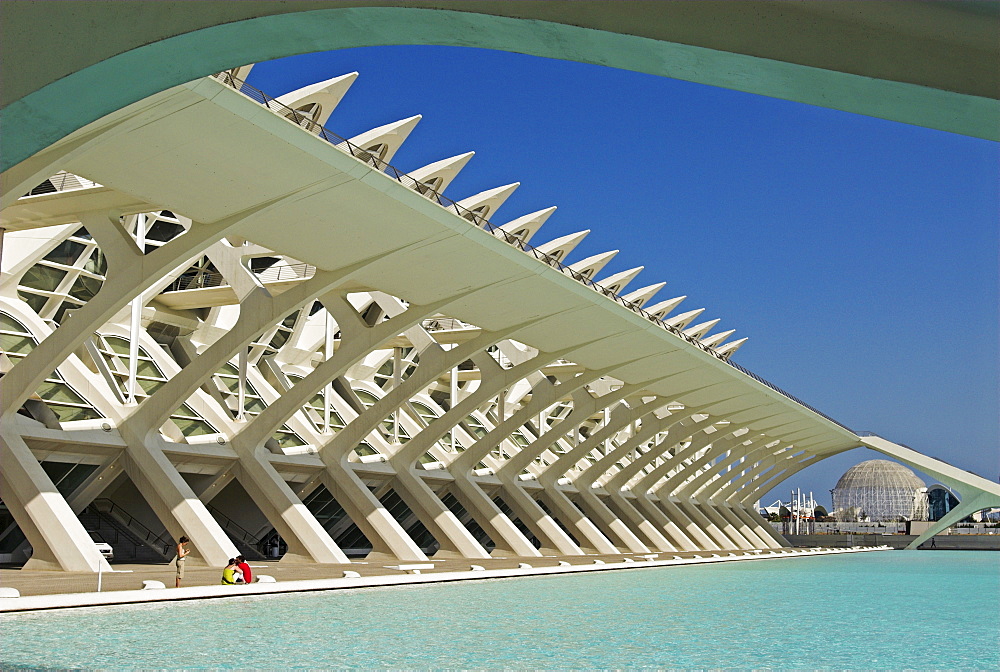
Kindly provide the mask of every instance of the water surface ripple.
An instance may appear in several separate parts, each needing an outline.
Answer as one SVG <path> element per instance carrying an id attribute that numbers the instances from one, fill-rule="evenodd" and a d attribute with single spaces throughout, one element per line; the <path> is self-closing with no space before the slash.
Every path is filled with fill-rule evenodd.
<path id="1" fill-rule="evenodd" d="M 899 551 L 597 573 L 148 605 L 0 616 L 0 667 L 41 669 L 424 668 L 731 668 L 858 669 L 1000 669 L 1000 552 Z"/>

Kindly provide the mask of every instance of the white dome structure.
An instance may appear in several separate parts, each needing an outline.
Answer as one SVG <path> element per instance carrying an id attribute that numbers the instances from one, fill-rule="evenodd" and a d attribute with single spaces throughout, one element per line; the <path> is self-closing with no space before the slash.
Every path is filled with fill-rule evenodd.
<path id="1" fill-rule="evenodd" d="M 915 512 L 921 509 L 919 495 L 926 491 L 926 484 L 907 467 L 892 461 L 876 459 L 863 462 L 850 468 L 838 481 L 833 493 L 833 506 L 838 520 L 847 521 L 866 519 L 874 521 L 892 521 L 914 518 Z"/>

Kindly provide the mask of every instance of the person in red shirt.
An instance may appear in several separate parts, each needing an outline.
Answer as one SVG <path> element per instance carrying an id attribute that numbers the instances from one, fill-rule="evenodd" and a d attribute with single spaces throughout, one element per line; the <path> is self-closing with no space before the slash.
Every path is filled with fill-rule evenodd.
<path id="1" fill-rule="evenodd" d="M 240 555 L 236 557 L 237 567 L 241 570 L 243 577 L 243 582 L 248 584 L 252 582 L 252 573 L 250 567 L 246 562 L 244 556 Z"/>

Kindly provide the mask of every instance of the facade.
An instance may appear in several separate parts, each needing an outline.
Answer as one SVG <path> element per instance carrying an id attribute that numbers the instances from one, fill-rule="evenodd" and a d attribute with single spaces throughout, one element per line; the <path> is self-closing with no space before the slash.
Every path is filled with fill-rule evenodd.
<path id="1" fill-rule="evenodd" d="M 863 444 L 879 449 L 994 498 L 993 485 L 877 437 L 862 437 L 728 360 L 744 342 L 694 310 L 678 309 L 684 298 L 653 299 L 663 283 L 631 287 L 641 268 L 601 278 L 611 253 L 565 262 L 586 231 L 538 244 L 539 231 L 554 207 L 497 224 L 495 213 L 518 185 L 504 186 L 456 201 L 441 195 L 472 154 L 447 158 L 405 175 L 390 165 L 419 116 L 343 139 L 322 128 L 356 74 L 321 82 L 275 100 L 243 84 L 242 68 L 163 91 L 92 123 L 53 145 L 30 167 L 48 178 L 0 211 L 4 237 L 0 298 L 2 358 L 3 456 L 0 552 L 38 568 L 94 571 L 104 562 L 90 534 L 101 520 L 162 559 L 182 533 L 192 538 L 196 561 L 219 566 L 238 551 L 318 563 L 342 563 L 361 555 L 398 558 L 517 556 L 774 548 L 787 544 L 754 512 L 754 501 L 781 481 L 822 458 Z"/>

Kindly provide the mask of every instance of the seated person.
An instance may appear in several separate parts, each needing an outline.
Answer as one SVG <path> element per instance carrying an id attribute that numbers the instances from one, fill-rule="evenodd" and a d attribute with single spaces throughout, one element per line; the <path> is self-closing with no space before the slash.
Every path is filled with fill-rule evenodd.
<path id="1" fill-rule="evenodd" d="M 237 566 L 236 560 L 231 558 L 223 571 L 221 583 L 223 585 L 233 585 L 242 582 L 242 575 Z"/>
<path id="2" fill-rule="evenodd" d="M 252 572 L 249 565 L 248 565 L 244 556 L 238 555 L 236 558 L 237 567 L 242 574 L 243 582 L 247 584 L 252 583 Z"/>

